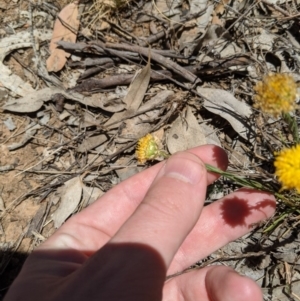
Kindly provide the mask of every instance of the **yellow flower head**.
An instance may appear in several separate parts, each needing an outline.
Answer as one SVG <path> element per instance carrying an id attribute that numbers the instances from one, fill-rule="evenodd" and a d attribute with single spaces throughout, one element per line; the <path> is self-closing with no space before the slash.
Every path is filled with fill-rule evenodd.
<path id="1" fill-rule="evenodd" d="M 274 165 L 276 169 L 275 173 L 282 184 L 282 189 L 296 189 L 299 194 L 300 192 L 300 144 L 299 144 L 291 148 L 286 148 L 275 154 L 276 155 Z"/>
<path id="2" fill-rule="evenodd" d="M 150 135 L 152 134 L 147 134 L 147 135 L 141 138 L 138 142 L 136 151 L 136 155 L 139 163 L 144 163 L 148 160 L 155 159 L 158 155 L 159 157 L 159 150 L 157 141 L 154 136 Z"/>
<path id="3" fill-rule="evenodd" d="M 257 94 L 254 97 L 255 107 L 262 110 L 263 112 L 268 113 L 275 117 L 282 113 L 287 113 L 295 109 L 296 104 L 297 90 L 297 86 L 292 76 L 287 74 L 270 74 L 265 76 L 261 82 L 258 82 L 254 88 Z"/>

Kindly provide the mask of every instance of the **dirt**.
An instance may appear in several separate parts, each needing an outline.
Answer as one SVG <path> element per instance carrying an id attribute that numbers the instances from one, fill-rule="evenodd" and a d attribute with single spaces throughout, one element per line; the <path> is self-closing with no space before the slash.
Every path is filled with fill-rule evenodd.
<path id="1" fill-rule="evenodd" d="M 0 296 L 4 293 L 3 289 L 7 287 L 16 276 L 27 254 L 31 252 L 32 248 L 32 239 L 25 237 L 28 226 L 31 220 L 35 215 L 40 205 L 33 198 L 28 198 L 15 207 L 19 199 L 29 191 L 35 188 L 39 185 L 39 181 L 37 177 L 25 175 L 24 173 L 20 174 L 23 166 L 28 166 L 28 162 L 35 162 L 37 153 L 30 143 L 23 148 L 12 152 L 9 151 L 5 145 L 1 143 L 1 151 L 0 166 L 19 164 L 20 169 L 11 171 L 4 173 L 0 173 L 1 192 L 0 196 L 3 201 L 4 209 L 1 214 L 1 233 L 0 237 L 1 249 L 1 274 L 0 278 L 1 288 Z M 1 114 L 0 117 L 2 121 L 9 117 L 16 121 L 21 131 L 26 123 L 26 118 L 23 117 L 9 116 L 11 114 Z M 11 133 L 4 127 L 1 128 L 1 142 L 13 142 L 17 138 L 11 138 Z M 12 210 L 9 208 L 15 208 Z"/>
<path id="2" fill-rule="evenodd" d="M 204 106 L 203 99 L 190 92 L 192 85 L 188 89 L 181 85 L 184 80 L 181 74 L 173 74 L 171 80 L 154 82 L 146 92 L 143 105 L 149 106 L 154 96 L 163 91 L 175 92 L 167 97 L 165 102 L 156 99 L 158 107 L 147 109 L 145 114 L 128 116 L 123 114 L 124 101 L 114 95 L 123 95 L 128 85 L 119 84 L 118 90 L 110 81 L 109 86 L 93 91 L 88 79 L 82 87 L 75 81 L 90 68 L 79 65 L 86 58 L 93 59 L 100 55 L 95 45 L 86 44 L 85 52 L 78 51 L 70 57 L 64 69 L 46 78 L 36 71 L 35 52 L 32 47 L 15 50 L 5 57 L 4 64 L 11 72 L 34 89 L 39 90 L 48 86 L 54 87 L 57 79 L 64 88 L 77 86 L 78 90 L 90 101 L 89 106 L 75 98 L 54 97 L 46 100 L 37 111 L 19 112 L 0 111 L 0 301 L 18 273 L 28 254 L 55 231 L 52 215 L 59 207 L 62 186 L 75 175 L 89 172 L 82 185 L 98 189 L 102 194 L 119 182 L 144 168 L 135 163 L 135 143 L 138 138 L 136 131 L 155 132 L 169 149 L 192 147 L 196 140 L 200 143 L 209 137 L 213 143 L 220 145 L 228 152 L 231 170 L 237 174 L 262 179 L 278 188 L 278 183 L 273 176 L 272 153 L 281 148 L 283 144 L 293 142 L 293 137 L 281 120 L 271 119 L 254 110 L 251 117 L 240 114 L 248 120 L 257 135 L 256 140 L 247 141 L 237 129 L 241 124 L 232 125 L 225 117 L 221 118 Z M 101 22 L 102 2 L 96 1 L 96 10 L 86 10 L 81 21 L 80 42 L 87 43 L 93 39 L 117 44 L 125 40 L 133 44 L 138 38 L 141 43 L 150 35 L 165 31 L 165 38 L 154 43 L 154 47 L 180 56 L 176 62 L 186 67 L 193 59 L 199 66 L 197 76 L 203 80 L 203 87 L 221 89 L 252 107 L 253 84 L 258 80 L 250 69 L 257 61 L 256 70 L 260 77 L 263 73 L 260 68 L 277 69 L 279 37 L 270 47 L 265 36 L 259 47 L 257 40 L 247 42 L 247 55 L 235 59 L 235 52 L 224 62 L 218 50 L 210 53 L 210 46 L 214 44 L 218 30 L 206 33 L 202 45 L 208 56 L 188 59 L 182 55 L 191 51 L 192 37 L 198 38 L 198 27 L 191 21 L 178 32 L 168 31 L 169 17 L 157 17 L 150 21 L 135 22 L 145 3 L 103 9 L 107 15 L 106 21 Z M 293 208 L 284 222 L 272 230 L 268 237 L 263 233 L 264 225 L 259 225 L 259 230 L 225 247 L 208 258 L 213 261 L 221 256 L 228 265 L 236 267 L 239 272 L 255 279 L 263 288 L 265 301 L 300 299 L 300 277 L 299 258 L 291 255 L 299 253 L 299 236 L 298 211 Z M 37 28 L 52 30 L 55 15 L 71 1 L 37 2 L 0 0 L 0 38 L 11 36 L 16 32 L 25 32 L 31 25 L 24 12 L 47 13 L 46 21 Z M 137 58 L 131 57 L 121 60 L 111 52 L 109 57 L 114 59 L 113 66 L 102 67 L 101 73 L 94 71 L 97 80 L 125 73 L 132 74 L 146 64 L 147 59 L 138 53 Z M 256 12 L 280 20 L 267 25 L 270 32 L 286 38 L 287 27 L 281 27 L 281 21 L 286 25 L 287 11 L 280 7 L 259 7 Z M 226 179 L 212 187 L 208 200 L 216 199 L 239 187 Z M 214 12 L 214 25 L 223 26 L 227 22 L 226 28 L 233 37 L 236 30 L 239 34 L 239 28 L 230 27 L 237 18 L 227 20 L 221 16 L 227 8 L 225 4 Z M 37 40 L 37 48 L 43 67 L 49 54 L 48 41 Z M 0 85 L 0 108 L 9 100 L 22 97 Z M 288 48 L 282 59 L 299 79 L 299 66 L 293 61 Z M 120 120 L 126 117 L 130 118 L 119 126 L 107 131 L 102 125 L 111 120 Z M 256 24 L 249 29 L 253 36 L 264 29 L 264 23 L 258 29 Z M 288 210 L 281 202 L 275 220 Z M 16 143 L 20 143 L 28 133 L 27 141 L 14 150 L 9 149 Z M 181 145 L 171 145 L 172 139 L 166 139 L 166 133 L 173 133 L 172 137 Z M 186 132 L 186 123 L 196 128 L 192 135 Z M 90 201 L 82 200 L 75 211 L 82 209 Z M 87 149 L 95 136 L 101 143 Z M 275 56 L 268 60 L 259 56 L 260 52 Z M 94 100 L 106 103 L 101 107 L 93 106 Z M 292 289 L 293 294 L 285 294 L 284 285 Z M 152 63 L 158 71 L 162 69 L 161 63 L 155 65 L 152 57 Z M 38 126 L 36 131 L 30 132 L 29 126 Z M 289 282 L 287 275 L 291 270 L 293 280 Z M 237 40 L 236 49 L 242 49 L 241 43 Z M 252 253 L 251 260 L 242 255 Z M 236 253 L 240 254 L 240 259 L 232 259 Z M 91 101 L 91 93 L 98 93 Z M 229 38 L 227 43 L 234 43 L 234 39 Z M 133 95 L 132 102 L 140 100 Z M 33 20 L 34 25 L 38 24 L 38 18 Z M 191 30 L 185 36 L 184 30 Z M 182 9 L 189 6 L 184 3 Z M 111 92 L 115 97 L 109 98 Z M 196 127 L 203 125 L 202 130 Z"/>

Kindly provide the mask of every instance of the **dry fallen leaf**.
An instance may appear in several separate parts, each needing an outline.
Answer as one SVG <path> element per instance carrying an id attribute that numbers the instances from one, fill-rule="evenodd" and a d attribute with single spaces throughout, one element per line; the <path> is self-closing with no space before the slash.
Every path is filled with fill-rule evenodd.
<path id="1" fill-rule="evenodd" d="M 155 96 L 151 98 L 144 104 L 138 109 L 138 112 L 142 111 L 147 112 L 126 120 L 123 125 L 119 132 L 119 136 L 114 140 L 120 143 L 124 143 L 129 141 L 127 140 L 137 139 L 142 137 L 149 133 L 153 128 L 153 124 L 151 121 L 155 120 L 159 117 L 160 111 L 160 107 L 166 100 L 170 96 L 174 94 L 174 91 L 165 90 L 158 92 Z"/>
<path id="2" fill-rule="evenodd" d="M 113 97 L 109 92 L 108 94 L 100 93 L 94 94 L 90 96 L 85 96 L 81 94 L 76 92 L 66 91 L 64 89 L 57 87 L 47 87 L 30 93 L 28 92 L 24 97 L 16 99 L 14 98 L 9 99 L 3 106 L 2 109 L 13 112 L 26 113 L 38 111 L 42 107 L 44 103 L 53 99 L 56 94 L 62 94 L 65 98 L 70 99 L 74 101 L 79 102 L 87 106 L 103 108 L 107 104 L 108 104 Z M 115 98 L 119 98 L 118 94 Z M 121 103 L 119 107 L 120 110 Z M 1 75 L 1 68 L 0 73 Z"/>
<path id="3" fill-rule="evenodd" d="M 231 0 L 222 0 L 222 2 L 218 3 L 215 7 L 213 13 L 212 24 L 217 24 L 223 26 L 225 22 L 223 18 L 221 18 L 226 11 L 226 7 L 230 1 Z"/>
<path id="4" fill-rule="evenodd" d="M 205 97 L 203 105 L 207 110 L 211 112 L 220 116 L 228 121 L 236 132 L 242 137 L 248 141 L 249 132 L 251 131 L 251 127 L 247 120 L 252 113 L 251 107 L 245 103 L 236 99 L 230 92 L 219 89 L 204 88 L 198 87 L 196 91 Z"/>
<path id="5" fill-rule="evenodd" d="M 129 157 L 120 157 L 115 163 L 115 165 L 120 166 L 124 166 L 124 168 L 116 169 L 115 171 L 117 174 L 121 182 L 136 174 L 141 171 L 142 171 L 143 167 L 141 166 L 134 165 L 130 165 L 130 161 L 133 159 Z"/>
<path id="6" fill-rule="evenodd" d="M 60 188 L 61 195 L 61 199 L 60 204 L 58 208 L 53 214 L 52 219 L 53 219 L 55 228 L 56 228 L 60 227 L 67 218 L 74 212 L 78 205 L 81 199 L 82 191 L 82 182 L 79 176 L 71 179 L 64 183 L 64 185 L 61 190 Z"/>
<path id="7" fill-rule="evenodd" d="M 83 207 L 85 207 L 91 204 L 101 197 L 104 193 L 102 190 L 96 187 L 89 187 L 83 184 L 82 189 L 83 187 L 82 194 L 82 201 Z"/>
<path id="8" fill-rule="evenodd" d="M 203 132 L 196 118 L 192 112 L 191 107 L 187 107 L 186 113 L 185 111 L 183 116 L 179 116 L 174 122 L 168 134 L 167 141 L 167 145 L 170 153 L 172 154 L 179 151 L 183 151 L 197 146 L 206 144 L 206 140 Z"/>
<path id="9" fill-rule="evenodd" d="M 205 136 L 206 142 L 207 144 L 211 144 L 218 145 L 220 147 L 222 147 L 221 143 L 216 133 L 216 129 L 214 129 L 210 126 L 204 123 L 202 123 L 201 126 L 201 128 Z"/>
<path id="10" fill-rule="evenodd" d="M 33 33 L 30 29 L 30 31 L 22 31 L 15 34 L 7 36 L 1 39 L 0 40 L 0 86 L 2 86 L 16 94 L 21 96 L 25 96 L 29 93 L 34 92 L 34 90 L 30 83 L 25 81 L 20 77 L 16 74 L 12 73 L 8 66 L 4 65 L 3 61 L 8 54 L 13 51 L 19 49 L 30 47 L 32 47 L 32 40 L 32 34 L 39 42 L 45 41 L 50 39 L 51 33 L 49 35 L 49 31 L 45 30 L 33 30 Z"/>
<path id="11" fill-rule="evenodd" d="M 75 2 L 69 4 L 62 9 L 58 16 L 60 17 L 56 19 L 54 26 L 53 33 L 49 48 L 51 53 L 50 57 L 48 58 L 46 63 L 47 65 L 47 69 L 50 73 L 52 71 L 55 72 L 60 71 L 64 66 L 70 54 L 66 52 L 62 49 L 56 48 L 58 47 L 57 42 L 59 41 L 76 42 L 77 32 L 79 27 L 78 12 L 78 4 Z"/>
<path id="12" fill-rule="evenodd" d="M 151 68 L 150 61 L 150 57 L 149 55 L 148 63 L 135 78 L 129 87 L 128 92 L 123 101 L 127 105 L 127 110 L 121 112 L 115 113 L 105 125 L 108 126 L 136 112 L 140 106 L 143 100 L 150 81 Z M 119 125 L 114 125 L 115 127 Z"/>
<path id="13" fill-rule="evenodd" d="M 95 148 L 100 145 L 104 143 L 107 139 L 107 137 L 103 134 L 99 135 L 98 135 L 91 137 L 85 138 L 81 144 L 79 144 L 78 148 L 75 150 L 78 152 L 83 153 Z"/>
<path id="14" fill-rule="evenodd" d="M 20 141 L 18 142 L 13 143 L 7 146 L 7 148 L 11 151 L 15 150 L 23 146 L 30 140 L 34 137 L 37 132 L 41 127 L 42 126 L 34 122 L 31 122 L 25 129 L 25 133 L 22 137 Z"/>

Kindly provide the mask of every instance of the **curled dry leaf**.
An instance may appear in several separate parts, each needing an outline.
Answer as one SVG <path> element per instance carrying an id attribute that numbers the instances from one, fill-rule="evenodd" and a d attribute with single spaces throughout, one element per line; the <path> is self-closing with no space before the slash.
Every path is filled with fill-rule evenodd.
<path id="1" fill-rule="evenodd" d="M 236 132 L 242 137 L 248 141 L 249 135 L 250 130 L 251 132 L 251 126 L 247 123 L 247 119 L 249 118 L 252 113 L 251 107 L 241 101 L 237 99 L 230 93 L 226 91 L 219 89 L 204 88 L 198 87 L 197 92 L 201 94 L 204 98 L 203 106 L 209 111 L 220 116 L 228 121 Z"/>
<path id="2" fill-rule="evenodd" d="M 51 53 L 50 57 L 48 58 L 46 63 L 47 65 L 47 69 L 50 73 L 51 71 L 55 72 L 60 71 L 64 66 L 70 54 L 65 51 L 65 50 L 57 48 L 58 47 L 57 42 L 59 41 L 76 42 L 77 32 L 79 27 L 78 12 L 78 7 L 77 3 L 70 3 L 62 9 L 58 16 L 60 17 L 56 19 L 54 26 L 53 33 L 49 48 Z"/>
<path id="3" fill-rule="evenodd" d="M 0 85 L 11 91 L 17 95 L 24 96 L 34 91 L 34 90 L 30 83 L 26 82 L 17 75 L 12 73 L 12 72 L 7 66 L 3 64 L 3 61 L 8 54 L 17 49 L 32 47 L 32 35 L 40 41 L 45 41 L 50 39 L 51 35 L 51 31 L 42 30 L 38 30 L 36 29 L 32 31 L 22 31 L 10 36 L 5 37 L 0 40 Z"/>
<path id="4" fill-rule="evenodd" d="M 31 122 L 25 129 L 25 134 L 24 134 L 19 142 L 16 142 L 7 146 L 7 148 L 11 151 L 15 150 L 23 146 L 30 140 L 34 137 L 37 132 L 41 127 L 40 125 L 34 122 Z"/>

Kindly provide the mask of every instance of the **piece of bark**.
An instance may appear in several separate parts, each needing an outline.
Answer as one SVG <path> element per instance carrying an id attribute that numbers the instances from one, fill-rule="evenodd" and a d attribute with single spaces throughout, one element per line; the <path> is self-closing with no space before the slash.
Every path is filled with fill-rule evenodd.
<path id="1" fill-rule="evenodd" d="M 94 41 L 87 43 L 79 42 L 81 43 L 75 43 L 64 41 L 60 41 L 56 43 L 60 48 L 65 50 L 65 51 L 77 53 L 94 53 L 100 55 L 107 55 L 107 52 L 99 45 Z M 140 58 L 138 53 L 137 53 L 122 51 L 115 50 L 113 54 L 117 57 L 121 57 L 133 60 L 136 59 Z"/>
<path id="2" fill-rule="evenodd" d="M 97 66 L 93 68 L 90 68 L 87 70 L 82 74 L 80 76 L 77 81 L 78 82 L 83 82 L 81 81 L 92 76 L 95 75 L 99 74 L 101 72 L 105 71 L 105 70 L 114 66 L 114 63 L 108 63 L 106 64 L 101 66 Z"/>
<path id="3" fill-rule="evenodd" d="M 77 62 L 70 62 L 68 65 L 68 66 L 73 67 L 78 67 L 82 68 L 89 67 L 101 66 L 105 65 L 109 63 L 113 64 L 114 62 L 115 61 L 111 58 L 107 57 L 102 57 L 100 58 L 86 58 L 85 60 Z"/>
<path id="4" fill-rule="evenodd" d="M 81 92 L 93 92 L 97 91 L 101 89 L 106 89 L 112 87 L 124 85 L 129 85 L 132 81 L 134 77 L 134 74 L 118 74 L 120 75 L 115 75 L 100 79 L 91 78 L 84 81 L 73 88 L 71 89 L 72 91 Z M 172 77 L 172 76 L 171 72 L 165 70 L 161 70 L 156 72 L 151 70 L 150 81 L 153 82 L 166 80 L 168 77 Z"/>

